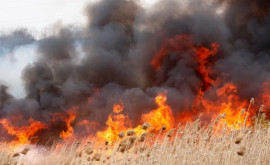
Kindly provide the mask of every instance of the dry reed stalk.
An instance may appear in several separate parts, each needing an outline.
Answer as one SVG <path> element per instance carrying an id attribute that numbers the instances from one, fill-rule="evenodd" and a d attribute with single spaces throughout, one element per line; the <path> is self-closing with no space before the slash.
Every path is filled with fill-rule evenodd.
<path id="1" fill-rule="evenodd" d="M 99 153 L 97 153 L 93 156 L 92 161 L 100 161 L 101 158 L 101 154 Z"/>
<path id="2" fill-rule="evenodd" d="M 25 148 L 21 151 L 21 154 L 26 155 L 30 149 L 30 148 L 27 147 Z"/>
<path id="3" fill-rule="evenodd" d="M 170 130 L 166 133 L 167 138 L 168 137 L 172 137 L 175 132 L 176 129 L 174 128 Z"/>
<path id="4" fill-rule="evenodd" d="M 237 137 L 235 141 L 235 144 L 240 144 L 242 140 L 242 137 Z"/>
<path id="5" fill-rule="evenodd" d="M 160 135 L 162 131 L 166 130 L 166 126 L 163 126 L 160 130 L 154 142 L 155 144 L 159 139 Z"/>
<path id="6" fill-rule="evenodd" d="M 144 142 L 146 139 L 146 137 L 148 133 L 146 132 L 144 133 L 142 133 L 138 139 L 139 142 Z"/>
<path id="7" fill-rule="evenodd" d="M 136 134 L 134 130 L 128 130 L 127 132 L 127 136 L 132 136 Z"/>
<path id="8" fill-rule="evenodd" d="M 255 117 L 255 127 L 254 125 L 255 129 L 256 130 L 257 130 L 260 123 L 259 124 L 259 120 L 261 116 L 261 112 L 263 112 L 264 106 L 265 105 L 261 105 L 258 111 L 258 115 L 256 116 Z"/>
<path id="9" fill-rule="evenodd" d="M 239 151 L 237 151 L 237 153 L 239 156 L 243 156 L 245 154 L 246 148 L 242 146 L 242 148 L 241 146 Z"/>
<path id="10" fill-rule="evenodd" d="M 146 122 L 147 123 L 145 123 L 140 127 L 144 130 L 146 130 L 150 127 L 152 126 L 150 124 Z"/>
<path id="11" fill-rule="evenodd" d="M 247 109 L 242 109 L 239 116 L 237 123 L 240 128 L 244 125 L 240 123 L 240 118 L 241 120 L 242 115 L 244 115 L 244 114 L 246 110 Z"/>
<path id="12" fill-rule="evenodd" d="M 253 105 L 255 103 L 254 98 L 251 98 L 248 108 L 246 114 L 244 122 L 244 127 L 246 127 L 246 122 L 248 117 L 249 111 L 251 107 L 251 105 Z"/>
<path id="13" fill-rule="evenodd" d="M 123 138 L 125 136 L 125 132 L 120 132 L 118 135 L 119 138 Z"/>
<path id="14" fill-rule="evenodd" d="M 162 128 L 158 143 L 152 146 L 147 144 L 153 143 L 151 137 L 152 136 L 149 132 L 143 142 L 136 145 L 136 139 L 138 142 L 143 133 L 137 140 L 135 136 L 127 136 L 122 139 L 119 144 L 115 143 L 112 147 L 111 152 L 108 152 L 103 148 L 95 152 L 96 147 L 93 146 L 94 142 L 90 144 L 86 144 L 83 148 L 79 144 L 79 148 L 76 141 L 70 145 L 71 144 L 65 144 L 58 150 L 50 149 L 44 160 L 41 160 L 39 165 L 56 164 L 54 165 L 70 164 L 75 165 L 90 164 L 94 165 L 99 164 L 122 165 L 127 164 L 133 165 L 138 164 L 143 164 L 147 165 L 156 164 L 226 164 L 259 164 L 268 165 L 270 161 L 269 155 L 270 151 L 269 144 L 270 146 L 270 126 L 264 124 L 264 115 L 261 108 L 257 121 L 257 127 L 258 129 L 254 130 L 255 126 L 250 128 L 242 127 L 236 130 L 234 129 L 228 129 L 225 123 L 220 123 L 220 129 L 222 133 L 215 136 L 213 136 L 213 128 L 215 123 L 214 119 L 209 125 L 202 125 L 200 120 L 188 123 L 184 126 L 178 125 L 177 129 L 177 133 L 173 139 L 168 143 L 166 140 L 168 132 L 164 134 Z M 18 165 L 25 164 L 30 164 L 31 160 L 26 159 L 30 153 L 26 153 L 26 157 L 21 151 L 13 151 L 9 154 L 5 154 L 10 150 L 10 146 L 0 143 L 0 164 L 13 164 L 18 163 Z M 124 147 L 125 152 L 116 152 L 122 142 Z M 158 134 L 157 134 L 152 138 L 156 141 Z M 88 155 L 86 150 L 92 148 Z M 17 153 L 18 155 L 14 157 L 12 153 Z M 35 152 L 31 147 L 31 154 Z M 81 153 L 79 149 L 83 149 Z M 110 145 L 105 144 L 105 147 Z M 133 151 L 137 150 L 137 152 L 131 152 Z"/>

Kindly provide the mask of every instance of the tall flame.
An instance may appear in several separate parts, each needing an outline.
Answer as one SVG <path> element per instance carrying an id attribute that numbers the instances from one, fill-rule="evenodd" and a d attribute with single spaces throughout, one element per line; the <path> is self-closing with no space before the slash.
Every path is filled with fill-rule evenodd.
<path id="1" fill-rule="evenodd" d="M 214 56 L 218 53 L 219 47 L 219 43 L 214 43 L 210 44 L 209 48 L 199 45 L 194 45 L 192 35 L 177 35 L 173 38 L 167 39 L 162 42 L 161 48 L 157 51 L 150 63 L 154 70 L 158 72 L 161 67 L 165 58 L 173 53 L 177 56 L 190 56 L 195 66 L 193 69 L 199 79 L 198 88 L 194 89 L 194 100 L 186 100 L 187 107 L 183 107 L 180 112 L 173 114 L 173 110 L 167 103 L 167 92 L 159 93 L 155 98 L 156 108 L 146 114 L 142 114 L 140 123 L 134 123 L 130 120 L 129 116 L 124 113 L 124 105 L 122 101 L 118 104 L 114 104 L 112 112 L 108 116 L 105 129 L 100 131 L 100 124 L 85 119 L 74 123 L 78 115 L 77 107 L 73 107 L 65 112 L 51 113 L 52 119 L 51 123 L 56 123 L 60 121 L 64 124 L 64 128 L 56 133 L 63 139 L 74 138 L 74 130 L 73 126 L 83 127 L 89 134 L 97 131 L 96 135 L 98 140 L 107 141 L 111 143 L 117 141 L 120 132 L 132 129 L 138 136 L 146 131 L 138 124 L 148 123 L 152 126 L 151 129 L 155 132 L 161 130 L 164 126 L 168 129 L 175 127 L 177 122 L 193 121 L 202 113 L 202 118 L 208 121 L 215 119 L 219 116 L 223 122 L 227 123 L 227 126 L 237 129 L 244 125 L 252 125 L 251 114 L 257 112 L 254 110 L 243 110 L 249 106 L 247 101 L 242 99 L 239 95 L 237 85 L 231 82 L 227 82 L 223 80 L 224 78 L 217 74 L 214 70 L 215 59 Z M 32 118 L 28 120 L 28 126 L 17 127 L 12 122 L 13 119 L 4 119 L 0 120 L 2 127 L 6 130 L 8 134 L 16 137 L 16 143 L 27 143 L 39 130 L 49 128 L 46 124 L 33 120 Z M 263 83 L 258 97 L 266 107 L 270 107 L 270 79 Z M 94 103 L 94 98 L 90 98 L 87 100 L 90 105 Z M 94 137 L 92 134 L 88 137 Z M 246 116 L 250 117 L 246 120 Z"/>
<path id="2" fill-rule="evenodd" d="M 68 116 L 65 120 L 67 128 L 68 129 L 64 130 L 60 133 L 60 137 L 65 139 L 66 138 L 70 138 L 73 134 L 74 130 L 72 126 L 71 127 L 71 123 L 76 119 L 76 114 L 73 112 L 68 112 Z"/>
<path id="3" fill-rule="evenodd" d="M 171 129 L 174 125 L 174 120 L 173 113 L 170 106 L 166 104 L 167 98 L 165 93 L 159 93 L 157 97 L 156 95 L 155 101 L 158 106 L 158 108 L 146 114 L 143 114 L 142 116 L 142 120 L 143 122 L 147 122 L 152 125 L 155 130 L 159 130 L 164 126 L 166 126 L 166 128 Z"/>
<path id="4" fill-rule="evenodd" d="M 59 135 L 62 139 L 67 139 L 72 137 L 74 133 L 74 128 L 73 130 L 72 124 L 76 118 L 77 117 L 77 113 L 74 111 L 76 111 L 78 107 L 73 107 L 66 112 L 68 113 L 53 113 L 51 114 L 53 118 L 53 119 L 52 123 L 53 122 L 57 119 L 54 117 L 57 117 L 61 119 L 65 122 L 66 128 L 61 131 Z"/>
<path id="5" fill-rule="evenodd" d="M 201 85 L 197 92 L 194 101 L 187 104 L 192 104 L 193 109 L 188 109 L 178 114 L 178 122 L 193 121 L 194 117 L 198 117 L 201 112 L 203 112 L 205 117 L 212 119 L 217 117 L 220 114 L 224 113 L 224 120 L 228 125 L 238 129 L 244 122 L 245 111 L 240 111 L 247 106 L 247 101 L 240 100 L 237 91 L 237 87 L 232 83 L 226 83 L 222 85 L 220 82 L 221 78 L 217 76 L 213 68 L 214 60 L 213 62 L 210 58 L 214 56 L 218 53 L 219 48 L 219 44 L 215 43 L 211 43 L 211 49 L 207 48 L 203 46 L 199 46 L 193 45 L 192 41 L 193 39 L 191 35 L 177 35 L 172 38 L 164 40 L 160 49 L 155 55 L 151 62 L 151 64 L 154 69 L 158 69 L 162 66 L 162 62 L 165 57 L 174 52 L 180 55 L 188 55 L 192 56 L 197 64 L 197 67 L 193 69 L 198 73 L 201 79 Z M 148 118 L 148 120 L 156 120 L 151 117 Z M 158 119 L 154 122 L 163 121 Z M 180 52 L 187 52 L 189 53 L 183 54 Z M 146 118 L 144 114 L 142 118 Z M 208 96 L 210 93 L 211 97 Z M 206 97 L 206 93 L 208 94 Z"/>
<path id="6" fill-rule="evenodd" d="M 103 131 L 101 131 L 97 132 L 97 135 L 98 139 L 105 140 L 109 142 L 113 142 L 117 140 L 118 136 L 119 133 L 123 131 L 131 130 L 135 131 L 136 135 L 139 135 L 146 131 L 142 129 L 140 125 L 139 124 L 136 128 L 132 128 L 132 122 L 129 118 L 129 117 L 123 114 L 119 114 L 123 111 L 124 107 L 122 104 L 115 104 L 113 107 L 113 113 L 110 114 L 107 121 L 106 122 L 107 128 Z M 158 106 L 158 108 L 153 110 L 146 114 L 143 114 L 141 118 L 143 122 L 147 122 L 152 126 L 154 130 L 160 130 L 164 126 L 169 129 L 173 128 L 174 124 L 174 119 L 171 107 L 166 104 L 167 99 L 166 95 L 166 91 L 165 93 L 161 93 L 157 95 L 155 99 L 156 103 Z"/>
<path id="7" fill-rule="evenodd" d="M 208 89 L 214 82 L 215 81 L 211 78 L 209 77 L 215 72 L 211 69 L 213 68 L 209 66 L 209 62 L 208 58 L 217 54 L 219 47 L 220 46 L 216 43 L 212 43 L 211 48 L 212 46 L 212 50 L 209 49 L 202 46 L 203 47 L 199 47 L 196 51 L 196 54 L 197 60 L 199 64 L 197 68 L 197 70 L 203 78 L 203 89 L 204 91 Z"/>
<path id="8" fill-rule="evenodd" d="M 241 100 L 240 99 L 237 93 L 237 88 L 234 84 L 230 83 L 227 83 L 216 91 L 215 93 L 216 99 L 212 100 L 207 99 L 203 98 L 200 103 L 202 108 L 204 109 L 206 114 L 204 115 L 214 118 L 221 114 L 225 115 L 223 120 L 227 123 L 228 126 L 231 126 L 235 128 L 239 128 L 241 123 L 242 125 L 244 122 L 244 111 L 241 111 L 248 106 L 247 101 Z"/>
<path id="9" fill-rule="evenodd" d="M 107 140 L 108 142 L 112 142 L 116 141 L 118 136 L 119 132 L 124 131 L 131 127 L 131 122 L 128 116 L 127 116 L 123 114 L 119 114 L 123 111 L 124 107 L 124 106 L 119 104 L 115 104 L 113 107 L 113 113 L 110 114 L 107 121 L 106 122 L 107 128 L 103 131 L 101 131 L 97 132 L 97 138 L 100 139 Z"/>

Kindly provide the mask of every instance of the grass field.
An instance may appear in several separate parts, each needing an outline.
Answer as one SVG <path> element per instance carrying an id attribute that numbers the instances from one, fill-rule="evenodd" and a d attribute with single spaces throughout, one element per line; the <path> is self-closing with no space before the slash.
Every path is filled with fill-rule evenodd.
<path id="1" fill-rule="evenodd" d="M 178 128 L 168 130 L 164 127 L 160 132 L 154 133 L 149 132 L 136 136 L 133 131 L 128 131 L 119 135 L 118 141 L 111 145 L 106 143 L 100 144 L 96 143 L 95 140 L 86 140 L 67 142 L 60 144 L 56 144 L 50 147 L 46 147 L 39 145 L 19 145 L 14 146 L 3 142 L 0 146 L 0 164 L 7 165 L 11 165 L 15 164 L 20 165 L 76 165 L 104 164 L 127 165 L 137 164 L 146 165 L 154 165 L 195 164 L 199 165 L 204 164 L 253 164 L 251 165 L 260 164 L 270 164 L 270 128 L 264 114 L 259 114 L 254 120 L 252 127 L 248 127 L 240 126 L 240 129 L 235 129 L 226 125 L 220 116 L 209 124 L 204 124 L 199 119 L 191 123 L 187 123 L 182 125 L 178 125 Z"/>

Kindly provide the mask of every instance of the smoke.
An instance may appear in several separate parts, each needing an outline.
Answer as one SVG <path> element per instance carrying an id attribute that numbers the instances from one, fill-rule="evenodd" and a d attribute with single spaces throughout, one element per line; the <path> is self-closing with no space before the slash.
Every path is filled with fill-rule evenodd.
<path id="1" fill-rule="evenodd" d="M 10 101 L 13 97 L 12 95 L 8 94 L 7 90 L 8 88 L 8 87 L 2 84 L 0 86 L 0 108 L 1 108 Z"/>
<path id="2" fill-rule="evenodd" d="M 57 112 L 64 112 L 76 105 L 78 116 L 74 124 L 76 129 L 76 123 L 82 120 L 96 121 L 102 125 L 111 111 L 114 103 L 124 102 L 124 110 L 135 124 L 139 123 L 141 114 L 148 112 L 157 106 L 154 100 L 157 93 L 167 91 L 168 102 L 175 114 L 192 108 L 192 103 L 201 87 L 203 81 L 201 76 L 196 69 L 198 65 L 194 52 L 189 48 L 185 50 L 172 52 L 162 60 L 161 68 L 157 70 L 150 65 L 151 61 L 167 39 L 173 38 L 177 35 L 188 34 L 192 36 L 194 45 L 204 46 L 210 48 L 210 44 L 216 42 L 220 45 L 218 54 L 209 60 L 215 72 L 212 79 L 216 80 L 217 75 L 222 75 L 221 79 L 225 82 L 233 82 L 238 88 L 241 99 L 249 99 L 258 95 L 260 86 L 270 77 L 270 25 L 269 2 L 263 0 L 254 2 L 241 0 L 229 1 L 221 0 L 210 3 L 194 0 L 188 2 L 172 1 L 160 1 L 150 8 L 143 8 L 138 1 L 108 0 L 101 1 L 91 4 L 85 9 L 88 21 L 87 26 L 75 31 L 67 27 L 58 27 L 57 32 L 38 41 L 37 60 L 26 67 L 23 72 L 22 77 L 27 96 L 23 99 L 16 99 L 7 94 L 6 87 L 1 87 L 0 94 L 0 117 L 7 118 L 18 113 L 22 114 L 26 121 L 31 117 L 49 123 L 51 114 Z M 28 34 L 14 33 L 11 38 L 19 39 L 8 47 L 12 50 L 15 46 L 34 41 Z M 217 14 L 217 10 L 222 5 L 226 6 L 223 14 Z M 50 126 L 55 129 L 56 134 L 65 127 L 52 125 Z M 27 39 L 20 39 L 17 34 L 21 36 Z"/>
<path id="3" fill-rule="evenodd" d="M 14 49 L 18 48 L 18 47 L 26 45 L 34 42 L 35 40 L 35 38 L 33 36 L 27 29 L 22 28 L 9 32 L 10 33 L 5 33 L 0 36 L 0 55 L 4 53 L 9 53 L 14 51 Z"/>

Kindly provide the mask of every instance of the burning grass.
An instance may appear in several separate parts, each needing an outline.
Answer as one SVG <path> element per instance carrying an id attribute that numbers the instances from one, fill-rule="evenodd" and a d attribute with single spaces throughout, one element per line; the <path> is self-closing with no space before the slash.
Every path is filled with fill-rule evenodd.
<path id="1" fill-rule="evenodd" d="M 3 141 L 0 145 L 0 163 L 7 165 L 20 165 L 24 164 L 35 165 L 44 165 L 53 164 L 57 165 L 82 164 L 154 164 L 269 164 L 270 160 L 269 156 L 270 122 L 268 121 L 264 105 L 254 107 L 254 99 L 252 98 L 249 103 L 240 104 L 237 97 L 231 95 L 221 104 L 216 104 L 206 100 L 201 100 L 203 106 L 218 110 L 218 105 L 221 107 L 219 113 L 210 115 L 212 120 L 204 116 L 209 116 L 210 112 L 202 111 L 206 114 L 195 115 L 200 117 L 196 120 L 183 120 L 177 125 L 173 114 L 171 108 L 167 103 L 166 91 L 156 96 L 155 100 L 158 106 L 150 112 L 142 115 L 142 124 L 132 128 L 131 120 L 123 113 L 124 109 L 124 104 L 114 104 L 112 113 L 108 117 L 105 129 L 99 131 L 94 135 L 89 136 L 84 139 L 75 140 L 72 124 L 76 116 L 76 108 L 71 108 L 66 115 L 62 114 L 53 114 L 66 120 L 67 130 L 61 132 L 59 136 L 63 140 L 52 145 L 38 144 L 38 139 L 33 145 L 32 137 L 24 136 L 29 142 L 17 140 L 8 143 Z M 14 130 L 14 135 L 22 129 L 15 127 L 10 124 L 7 130 Z M 225 89 L 227 91 L 235 88 L 230 85 L 219 90 L 222 94 Z M 246 109 L 240 109 L 239 112 L 235 110 L 238 105 L 242 108 L 248 107 Z M 24 130 L 32 130 L 30 123 L 30 127 L 20 127 Z M 193 111 L 194 114 L 200 111 Z M 32 123 L 36 121 L 28 121 Z"/>
<path id="2" fill-rule="evenodd" d="M 227 118 L 221 115 L 208 124 L 205 124 L 200 118 L 193 122 L 188 122 L 185 124 L 180 124 L 175 128 L 168 130 L 163 126 L 158 133 L 153 133 L 149 130 L 139 135 L 132 130 L 129 130 L 119 133 L 116 143 L 109 143 L 106 141 L 102 144 L 94 140 L 89 139 L 80 141 L 75 141 L 71 143 L 66 142 L 60 145 L 56 144 L 50 147 L 34 145 L 23 145 L 15 146 L 2 142 L 0 145 L 0 160 L 1 164 L 10 165 L 15 164 L 20 165 L 24 164 L 35 165 L 56 164 L 54 165 L 85 164 L 140 164 L 269 164 L 270 160 L 269 155 L 270 123 L 265 119 L 264 114 L 260 112 L 253 120 L 254 126 L 247 127 L 242 124 L 237 130 L 234 126 L 229 126 L 223 121 Z M 150 126 L 147 122 L 141 126 L 144 128 Z"/>

